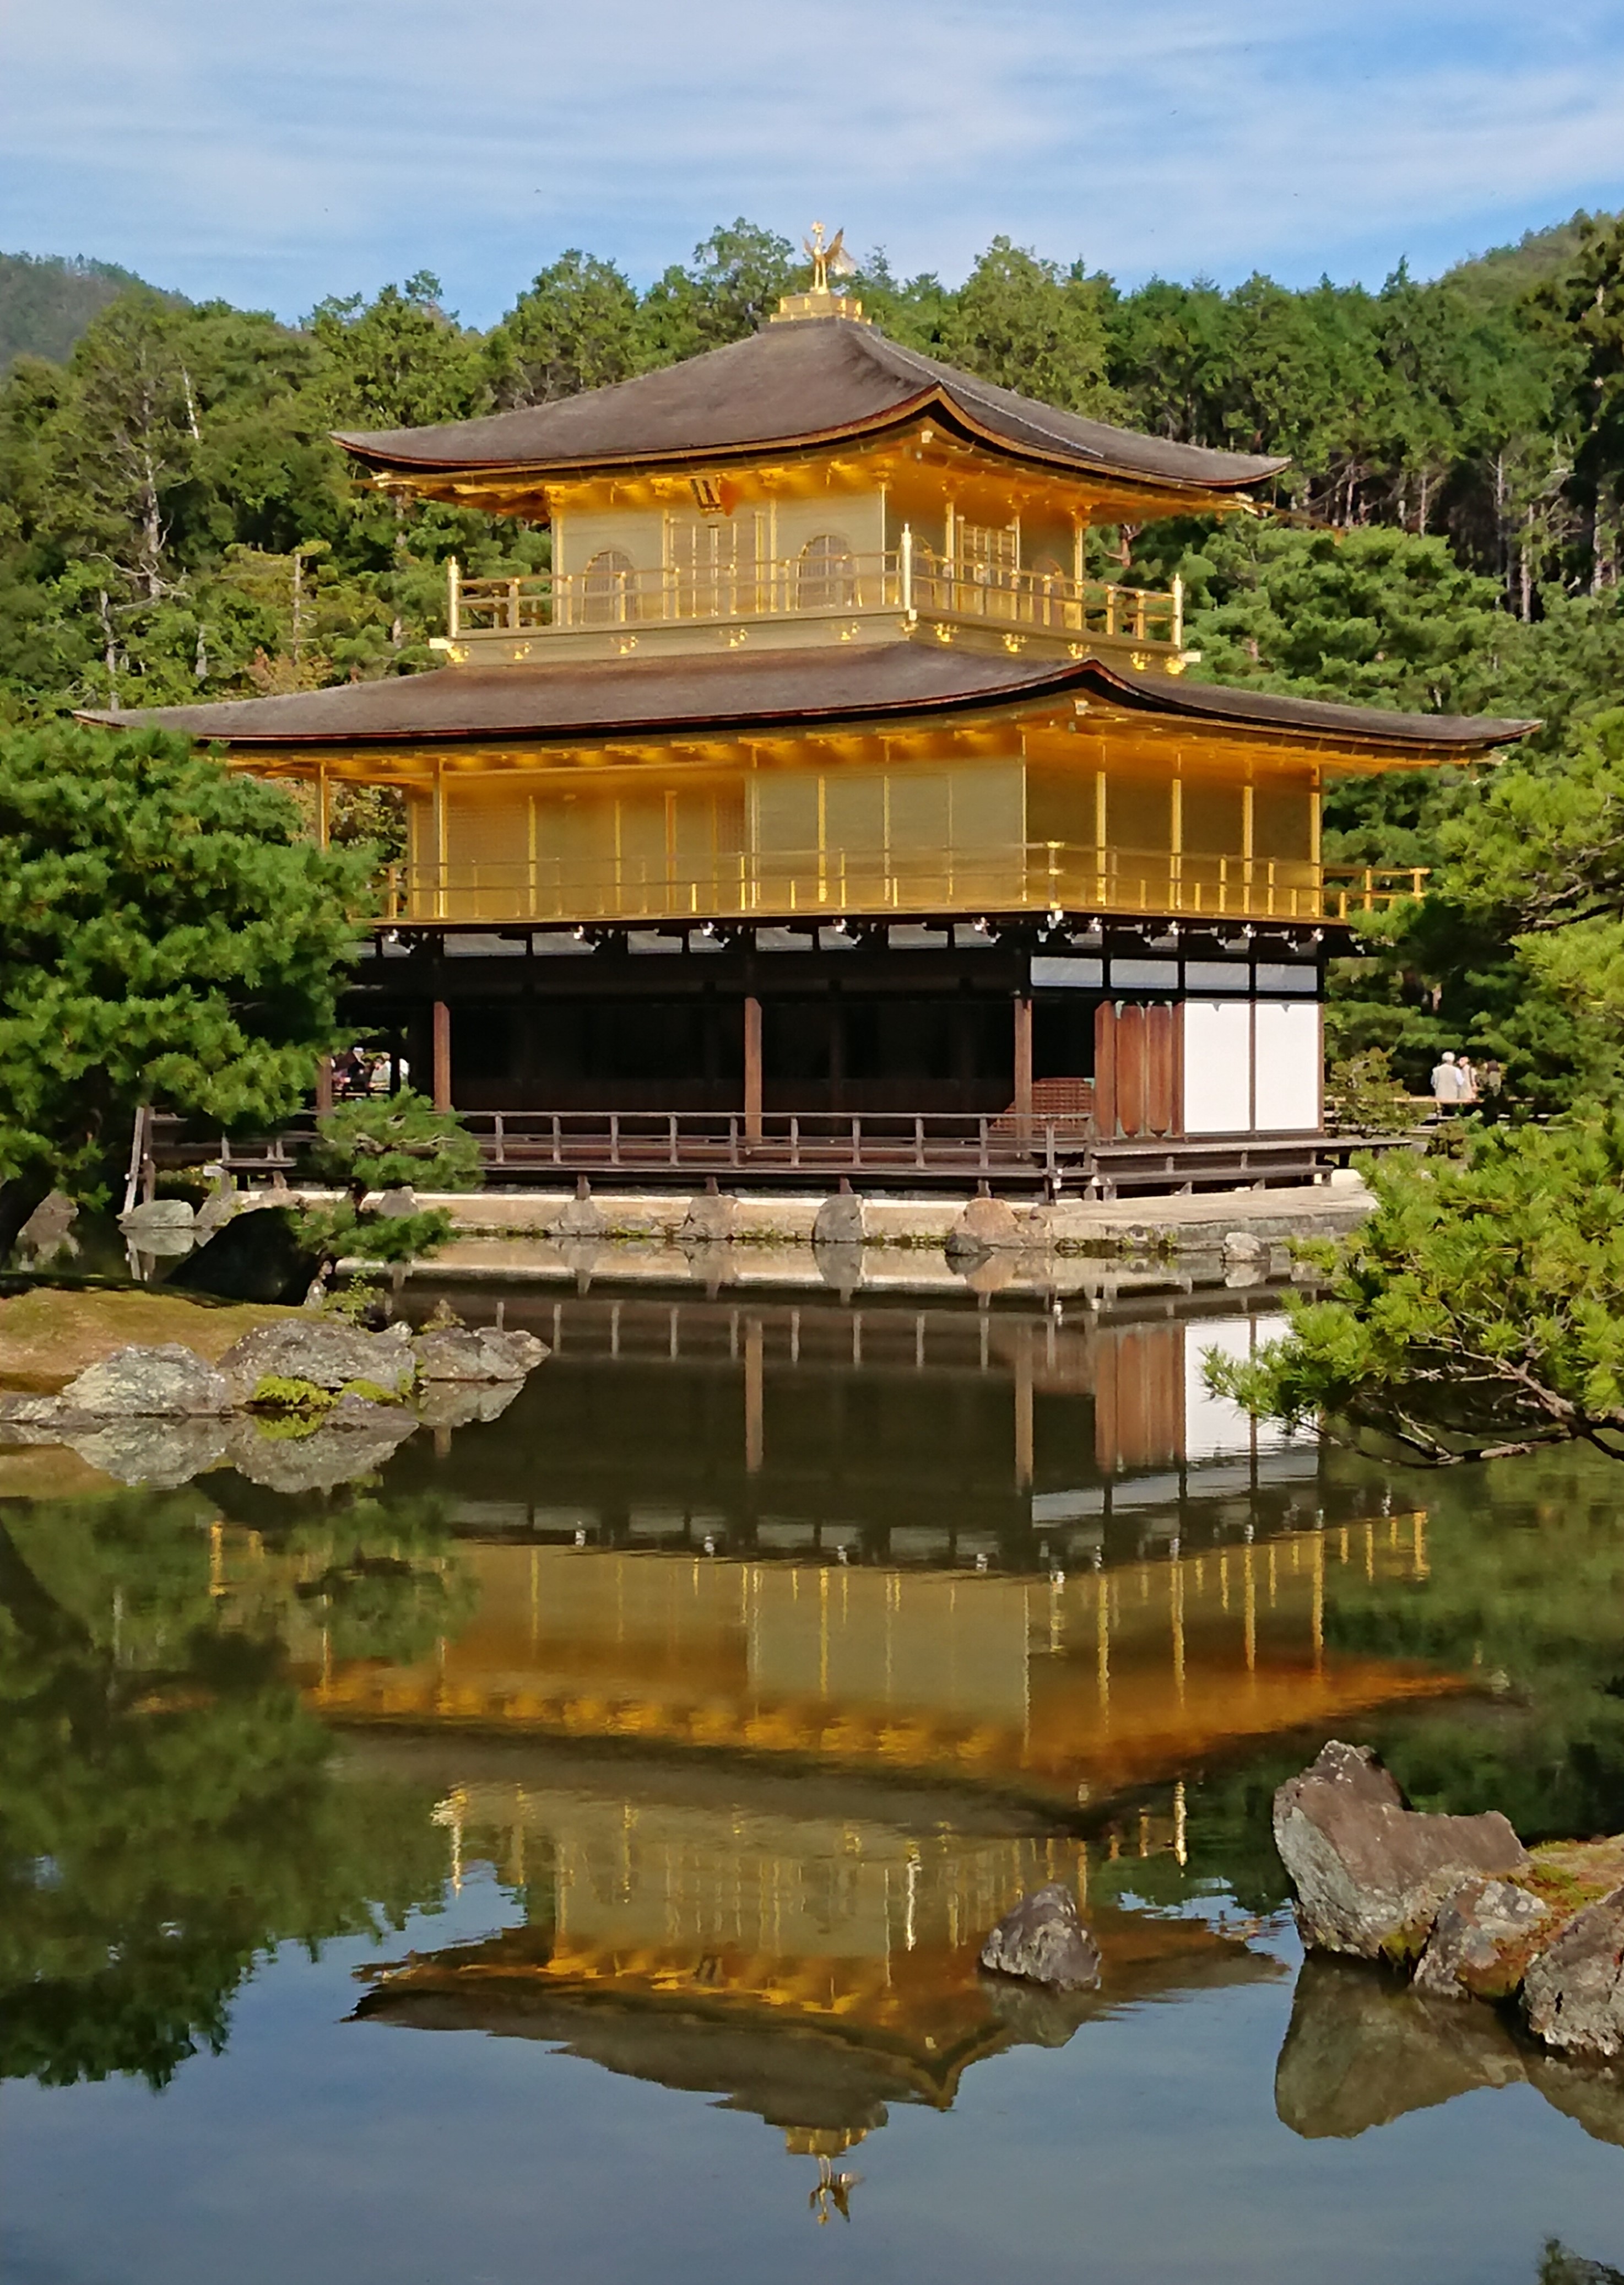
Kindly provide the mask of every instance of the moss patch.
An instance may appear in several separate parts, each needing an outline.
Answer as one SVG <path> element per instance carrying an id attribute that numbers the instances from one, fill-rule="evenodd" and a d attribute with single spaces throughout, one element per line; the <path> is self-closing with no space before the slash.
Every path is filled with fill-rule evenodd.
<path id="1" fill-rule="evenodd" d="M 0 1386 L 36 1394 L 57 1394 L 82 1370 L 126 1345 L 182 1344 L 212 1364 L 242 1336 L 257 1326 L 301 1315 L 296 1309 L 261 1305 L 216 1305 L 161 1290 L 40 1288 L 0 1301 Z"/>

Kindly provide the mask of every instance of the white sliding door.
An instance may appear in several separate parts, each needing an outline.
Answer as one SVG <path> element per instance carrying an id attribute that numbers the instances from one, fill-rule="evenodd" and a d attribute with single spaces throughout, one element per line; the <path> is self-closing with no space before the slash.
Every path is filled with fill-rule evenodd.
<path id="1" fill-rule="evenodd" d="M 1251 1009 L 1245 1001 L 1186 1001 L 1183 1007 L 1183 1099 L 1185 1132 L 1190 1135 L 1243 1133 L 1251 1127 Z"/>

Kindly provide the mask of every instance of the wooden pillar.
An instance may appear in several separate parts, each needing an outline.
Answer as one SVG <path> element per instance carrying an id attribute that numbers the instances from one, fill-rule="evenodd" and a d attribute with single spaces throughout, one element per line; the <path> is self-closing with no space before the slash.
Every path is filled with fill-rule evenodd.
<path id="1" fill-rule="evenodd" d="M 333 1059 L 329 1055 L 318 1058 L 315 1094 L 316 1111 L 318 1116 L 326 1116 L 333 1111 L 334 1099 Z"/>
<path id="2" fill-rule="evenodd" d="M 1032 1000 L 1029 992 L 1016 994 L 1014 1001 L 1014 1111 L 1018 1135 L 1024 1137 L 1031 1134 L 1033 1110 Z"/>
<path id="3" fill-rule="evenodd" d="M 743 1001 L 743 1092 L 744 1129 L 746 1139 L 759 1139 L 762 1132 L 762 1009 L 758 997 L 749 993 Z"/>
<path id="4" fill-rule="evenodd" d="M 437 1110 L 449 1111 L 451 1107 L 451 1013 L 447 1002 L 436 1000 L 433 1005 L 432 1029 L 432 1095 L 434 1105 Z"/>

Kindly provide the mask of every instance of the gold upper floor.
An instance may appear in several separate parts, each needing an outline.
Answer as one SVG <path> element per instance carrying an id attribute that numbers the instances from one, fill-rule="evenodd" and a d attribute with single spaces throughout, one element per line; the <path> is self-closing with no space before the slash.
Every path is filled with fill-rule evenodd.
<path id="1" fill-rule="evenodd" d="M 468 579 L 451 565 L 445 648 L 454 660 L 482 664 L 640 656 L 752 645 L 793 646 L 885 640 L 941 624 L 969 640 L 1056 656 L 1094 654 L 1178 672 L 1185 663 L 1181 584 L 1150 591 L 1091 573 L 1087 535 L 1100 505 L 1086 485 L 1051 475 L 1024 475 L 938 437 L 928 424 L 905 441 L 733 469 L 715 475 L 656 471 L 549 484 L 544 506 L 552 531 L 552 567 L 532 577 Z"/>

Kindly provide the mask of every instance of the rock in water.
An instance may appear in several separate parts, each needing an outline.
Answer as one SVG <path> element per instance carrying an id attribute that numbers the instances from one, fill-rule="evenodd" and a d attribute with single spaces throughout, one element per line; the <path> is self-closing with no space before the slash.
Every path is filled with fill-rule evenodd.
<path id="1" fill-rule="evenodd" d="M 1529 2030 L 1546 2045 L 1569 2053 L 1611 2059 L 1624 2052 L 1624 1887 L 1579 1912 L 1528 1967 L 1522 1990 Z"/>
<path id="2" fill-rule="evenodd" d="M 1397 1785 L 1369 1749 L 1331 1740 L 1309 1770 L 1279 1787 L 1274 1802 L 1274 1839 L 1298 1895 L 1297 1918 L 1305 1943 L 1314 1948 L 1369 1959 L 1409 1959 L 1424 1947 L 1444 1897 L 1472 1876 L 1502 1876 L 1528 1870 L 1531 1862 L 1507 1819 L 1495 1811 L 1475 1817 L 1430 1815 L 1408 1810 Z"/>
<path id="3" fill-rule="evenodd" d="M 219 1363 L 236 1402 L 249 1403 L 261 1382 L 267 1378 L 303 1381 L 333 1393 L 358 1382 L 401 1397 L 412 1388 L 417 1365 L 405 1328 L 382 1334 L 371 1334 L 334 1321 L 303 1315 L 253 1329 L 225 1352 Z"/>
<path id="4" fill-rule="evenodd" d="M 84 1370 L 62 1391 L 61 1403 L 65 1413 L 102 1418 L 178 1418 L 223 1416 L 231 1409 L 231 1394 L 224 1376 L 179 1343 L 153 1346 L 128 1345 Z"/>
<path id="5" fill-rule="evenodd" d="M 678 1243 L 686 1247 L 702 1247 L 726 1243 L 734 1237 L 738 1207 L 734 1197 L 723 1194 L 701 1193 L 690 1201 L 685 1218 L 677 1233 Z"/>
<path id="6" fill-rule="evenodd" d="M 76 1204 L 64 1194 L 54 1190 L 34 1210 L 19 1231 L 16 1243 L 20 1256 L 28 1263 L 45 1263 L 69 1244 L 71 1228 L 78 1214 Z"/>
<path id="7" fill-rule="evenodd" d="M 528 1332 L 485 1328 L 444 1328 L 425 1331 L 413 1342 L 419 1373 L 424 1381 L 473 1382 L 519 1382 L 550 1353 L 545 1344 Z"/>
<path id="8" fill-rule="evenodd" d="M 843 1245 L 860 1245 L 866 1237 L 864 1201 L 854 1194 L 843 1192 L 827 1197 L 817 1206 L 812 1239 L 816 1247 Z"/>
<path id="9" fill-rule="evenodd" d="M 1100 1955 L 1079 1915 L 1074 1896 L 1062 1884 L 1051 1884 L 1024 1897 L 988 1936 L 979 1957 L 982 1967 L 992 1972 L 1065 1990 L 1094 1989 L 1100 1981 Z"/>
<path id="10" fill-rule="evenodd" d="M 200 1292 L 223 1300 L 265 1303 L 298 1303 L 320 1265 L 316 1250 L 303 1241 L 297 1211 L 287 1207 L 264 1206 L 238 1212 L 164 1280 L 174 1290 Z"/>
<path id="11" fill-rule="evenodd" d="M 1437 1998 L 1476 1998 L 1496 2002 L 1514 1993 L 1535 1950 L 1549 1932 L 1552 1916 L 1548 1907 L 1528 1889 L 1501 1880 L 1479 1880 L 1464 1882 L 1444 1900 L 1415 1974 L 1416 1991 Z"/>
<path id="12" fill-rule="evenodd" d="M 969 1199 L 945 1242 L 945 1250 L 950 1260 L 968 1256 L 976 1259 L 989 1252 L 1020 1250 L 1024 1241 L 1015 1213 L 1006 1200 L 980 1196 Z"/>
<path id="13" fill-rule="evenodd" d="M 170 1198 L 151 1200 L 135 1205 L 119 1217 L 120 1227 L 127 1235 L 138 1243 L 148 1236 L 174 1231 L 193 1232 L 196 1216 L 193 1206 L 185 1199 Z"/>

